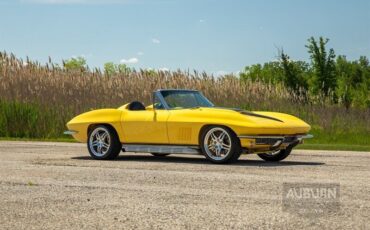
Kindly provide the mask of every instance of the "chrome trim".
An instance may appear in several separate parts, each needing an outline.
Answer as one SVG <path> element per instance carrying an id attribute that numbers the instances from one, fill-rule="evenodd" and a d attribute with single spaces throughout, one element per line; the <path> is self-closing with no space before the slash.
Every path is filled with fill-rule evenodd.
<path id="1" fill-rule="evenodd" d="M 258 136 L 241 135 L 242 136 L 238 136 L 239 138 L 252 139 L 269 139 L 274 138 L 279 139 L 283 139 L 286 137 L 284 136 L 260 136 L 256 135 Z"/>
<path id="2" fill-rule="evenodd" d="M 303 143 L 303 139 L 311 138 L 314 136 L 310 134 L 306 134 L 304 135 L 288 135 L 282 136 L 278 135 L 274 136 L 262 136 L 264 135 L 258 136 L 253 136 L 245 135 L 237 136 L 241 139 L 242 138 L 253 139 L 256 143 L 254 144 L 259 145 L 266 145 L 271 146 L 270 149 L 275 149 L 279 148 L 282 144 L 286 144 L 291 145 L 295 143 Z"/>
<path id="3" fill-rule="evenodd" d="M 297 138 L 308 139 L 315 137 L 311 134 L 307 134 L 305 135 L 298 135 Z"/>
<path id="4" fill-rule="evenodd" d="M 303 139 L 306 139 L 313 138 L 313 135 L 311 134 L 306 134 L 308 135 L 303 135 L 297 136 L 298 141 L 301 143 L 303 143 Z"/>
<path id="5" fill-rule="evenodd" d="M 64 131 L 63 134 L 68 135 L 73 135 L 78 133 L 78 131 L 72 130 L 67 130 L 69 131 Z"/>
<path id="6" fill-rule="evenodd" d="M 274 145 L 271 146 L 274 148 L 276 148 L 280 146 L 283 142 L 282 140 L 278 140 Z"/>
<path id="7" fill-rule="evenodd" d="M 199 154 L 201 153 L 199 147 L 200 146 L 191 146 L 171 145 L 156 145 L 136 144 L 123 144 L 122 147 L 126 152 L 138 152 L 159 153 L 169 153 L 176 154 L 174 153 L 191 154 Z"/>
<path id="8" fill-rule="evenodd" d="M 166 110 L 169 110 L 170 108 L 164 99 L 163 95 L 162 95 L 160 90 L 156 91 L 153 94 L 153 108 L 157 110 L 158 109 L 154 108 L 155 97 L 159 97 L 158 98 Z"/>
<path id="9" fill-rule="evenodd" d="M 305 139 L 311 138 L 315 137 L 311 134 L 308 134 L 304 135 L 294 135 L 278 136 L 266 136 L 262 135 L 264 136 L 256 135 L 242 135 L 238 136 L 239 138 L 252 139 L 271 139 L 269 138 L 284 139 L 286 137 L 295 137 Z"/>

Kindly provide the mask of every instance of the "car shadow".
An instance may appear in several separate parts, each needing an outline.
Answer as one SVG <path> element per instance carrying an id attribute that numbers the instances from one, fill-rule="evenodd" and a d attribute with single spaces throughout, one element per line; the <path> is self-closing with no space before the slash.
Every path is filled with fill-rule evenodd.
<path id="1" fill-rule="evenodd" d="M 196 156 L 192 157 L 186 157 L 175 155 L 173 155 L 162 157 L 147 155 L 136 155 L 121 155 L 111 161 L 131 161 L 150 162 L 173 163 L 177 163 L 200 164 L 210 164 L 214 165 L 205 158 Z M 307 166 L 316 166 L 323 165 L 326 163 L 320 162 L 310 162 L 296 161 L 284 160 L 280 162 L 267 162 L 262 160 L 246 159 L 239 159 L 238 161 L 227 165 L 234 166 L 245 166 L 266 167 L 270 167 L 293 166 L 300 166 L 298 165 Z M 77 157 L 73 157 L 70 159 L 81 160 L 95 160 L 89 156 L 79 156 Z"/>

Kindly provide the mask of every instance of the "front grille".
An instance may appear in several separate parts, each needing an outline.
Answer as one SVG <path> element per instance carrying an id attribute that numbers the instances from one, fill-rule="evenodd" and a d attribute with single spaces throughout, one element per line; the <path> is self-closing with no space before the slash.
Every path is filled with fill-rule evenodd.
<path id="1" fill-rule="evenodd" d="M 256 144 L 274 145 L 277 141 L 282 140 L 281 138 L 257 138 L 256 140 Z"/>
<path id="2" fill-rule="evenodd" d="M 282 141 L 284 143 L 291 143 L 296 141 L 297 139 L 297 137 L 295 136 L 288 136 L 284 137 L 280 137 L 282 138 L 277 137 L 273 137 L 269 138 L 268 137 L 264 138 L 257 138 L 255 139 L 255 143 L 258 145 L 273 145 L 277 143 L 277 141 Z"/>
<path id="3" fill-rule="evenodd" d="M 297 140 L 297 137 L 293 136 L 288 136 L 284 138 L 284 143 L 289 143 L 293 142 Z"/>

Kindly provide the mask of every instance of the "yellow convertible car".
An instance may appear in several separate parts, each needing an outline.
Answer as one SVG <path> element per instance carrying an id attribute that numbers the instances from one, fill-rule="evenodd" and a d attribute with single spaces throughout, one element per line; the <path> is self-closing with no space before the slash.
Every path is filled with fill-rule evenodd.
<path id="1" fill-rule="evenodd" d="M 195 154 L 202 154 L 213 163 L 223 163 L 236 161 L 242 153 L 255 153 L 266 161 L 279 161 L 286 158 L 297 144 L 302 143 L 303 139 L 313 137 L 308 134 L 310 126 L 299 118 L 286 114 L 274 112 L 253 112 L 240 109 L 216 107 L 202 94 L 198 91 L 192 90 L 158 90 L 153 93 L 153 104 L 145 107 L 141 102 L 135 101 L 124 105 L 116 109 L 103 109 L 87 112 L 77 116 L 67 123 L 68 130 L 64 134 L 69 134 L 79 141 L 87 143 L 88 150 L 91 156 L 96 159 L 115 159 L 121 151 L 128 152 L 147 152 L 159 157 L 163 157 L 172 153 Z"/>

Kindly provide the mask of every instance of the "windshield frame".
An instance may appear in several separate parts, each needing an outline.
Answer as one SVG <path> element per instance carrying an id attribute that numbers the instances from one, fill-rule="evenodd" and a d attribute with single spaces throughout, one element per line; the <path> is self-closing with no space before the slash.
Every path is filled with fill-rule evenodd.
<path id="1" fill-rule="evenodd" d="M 214 107 L 214 104 L 199 91 L 195 90 L 176 89 L 162 89 L 154 92 L 154 97 L 157 97 L 160 101 L 165 109 L 168 110 L 174 110 L 185 109 L 189 109 L 201 107 L 202 106 L 198 106 L 186 108 L 182 107 L 178 108 L 173 108 L 168 105 L 162 93 L 165 92 L 171 91 L 189 93 L 196 93 L 200 94 L 200 96 L 204 97 L 204 98 L 211 106 L 209 107 Z M 155 99 L 156 98 L 153 98 L 153 103 Z M 153 105 L 154 107 L 154 104 Z"/>

